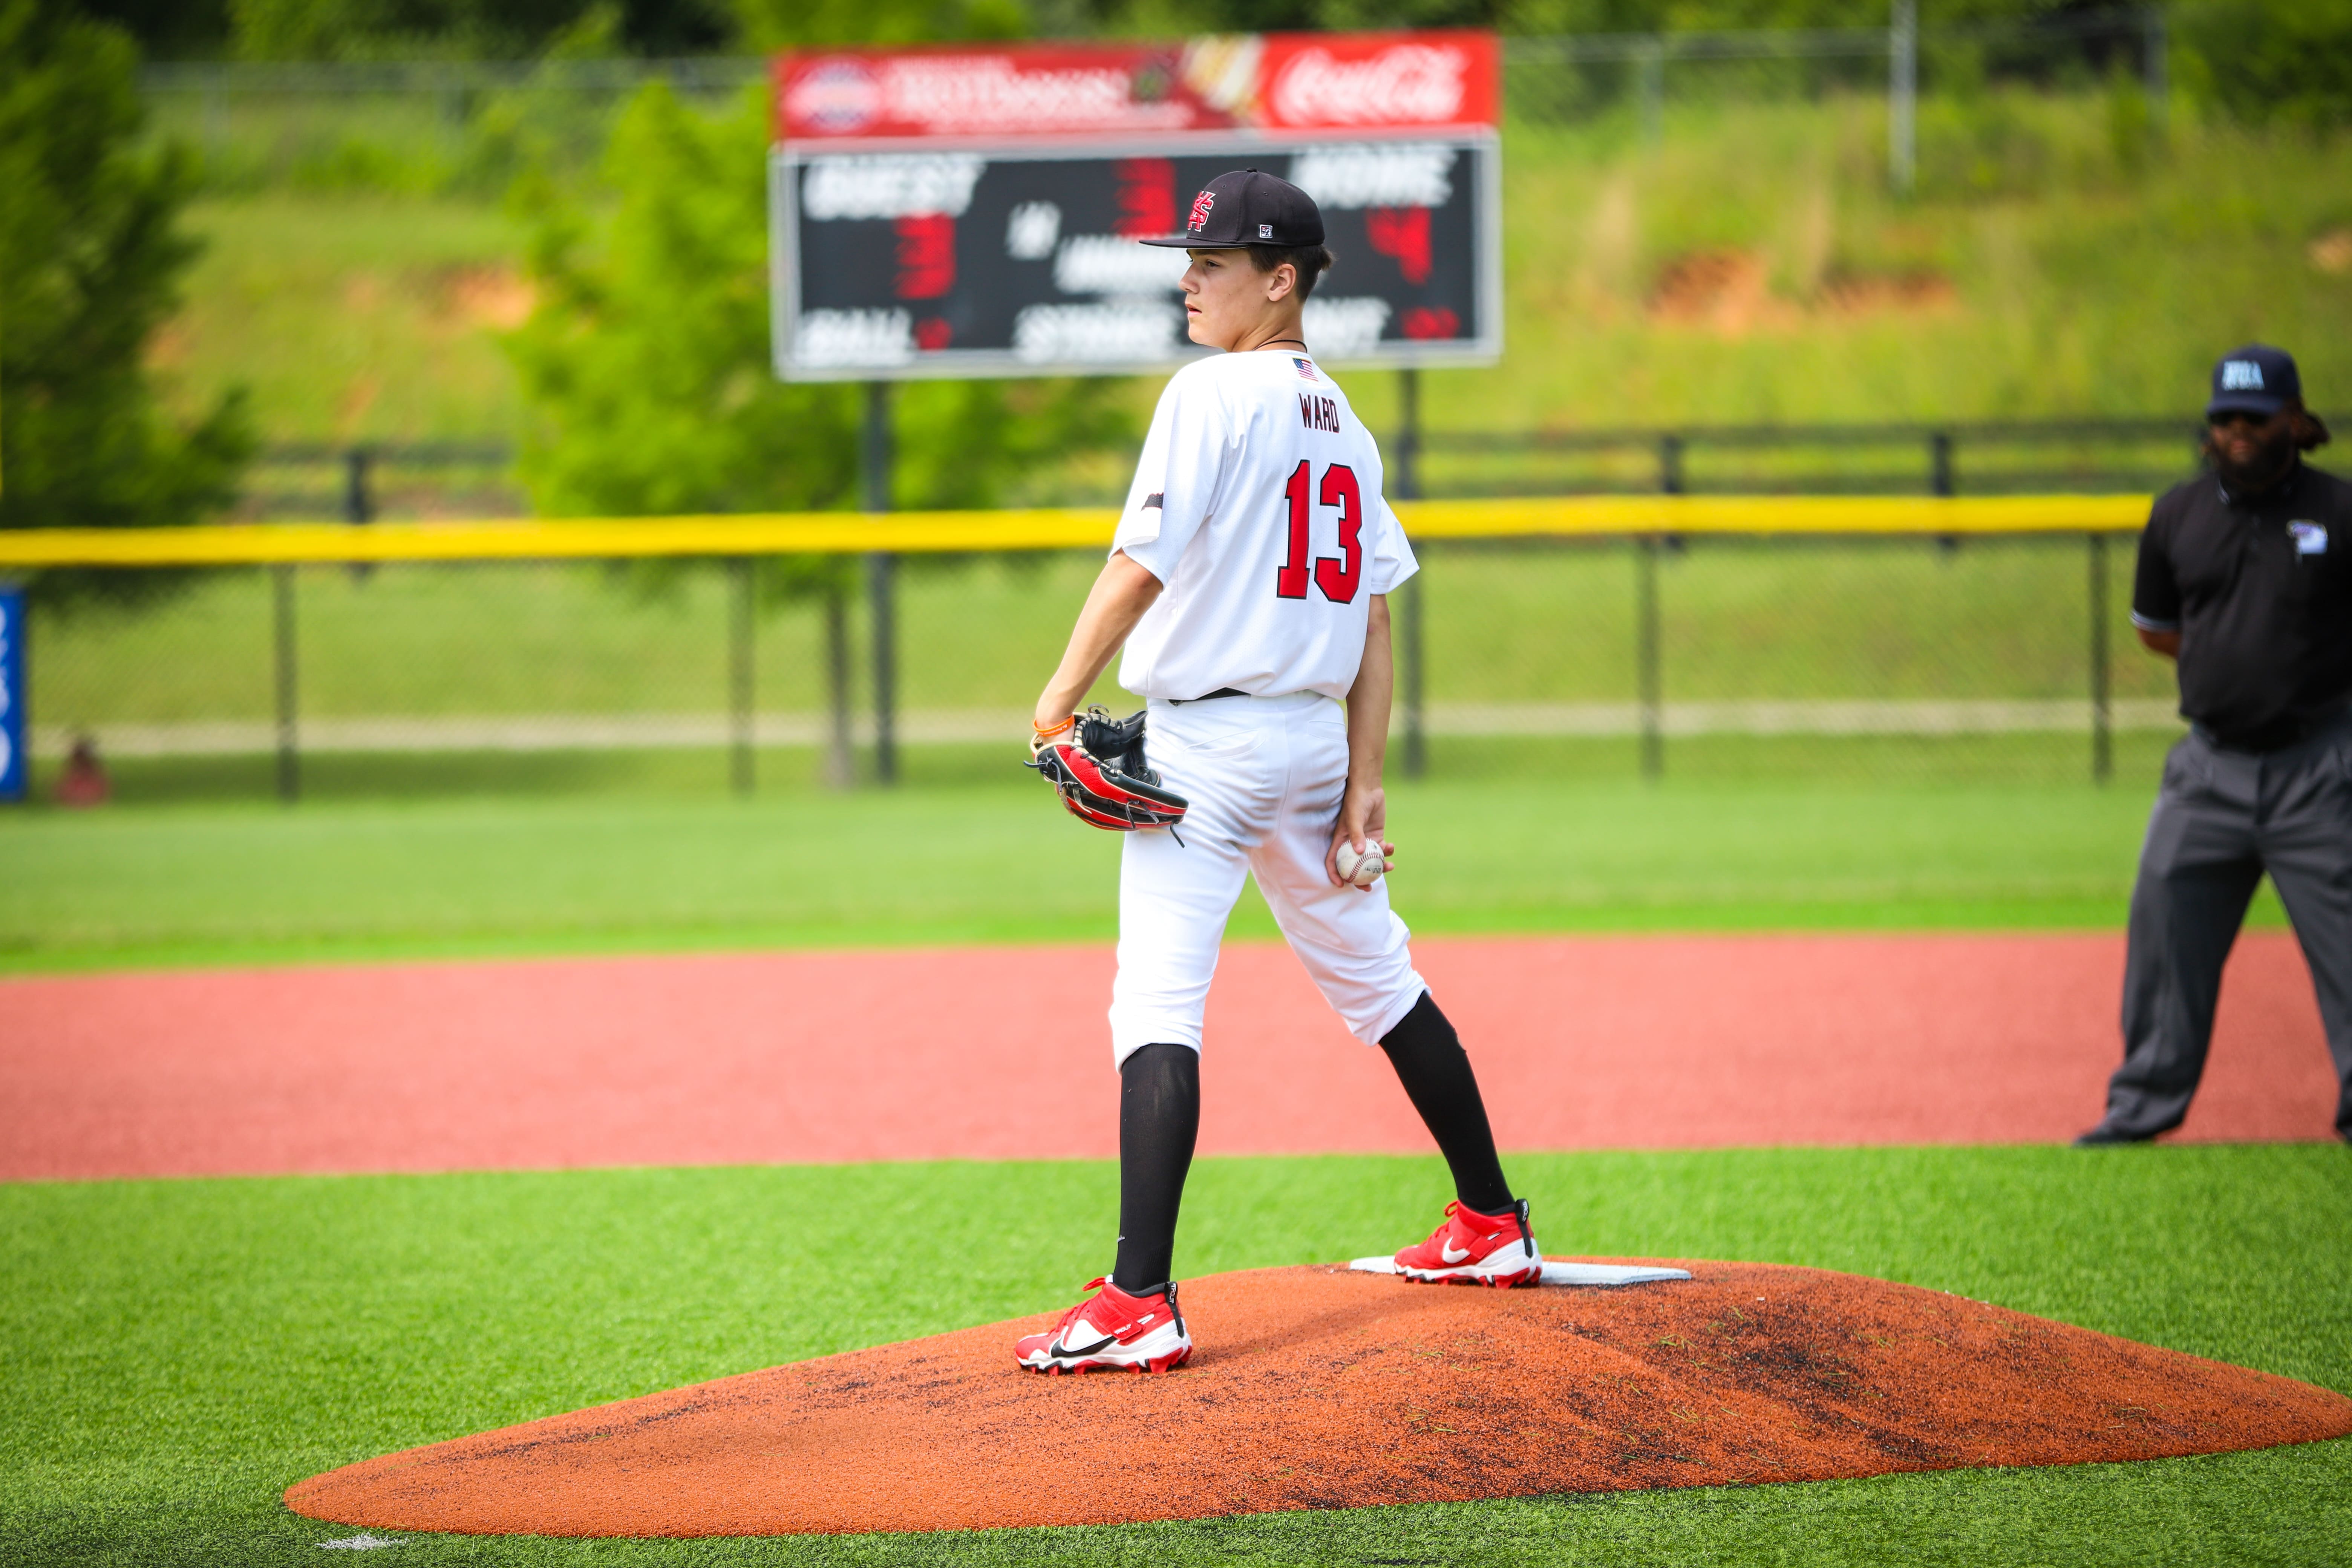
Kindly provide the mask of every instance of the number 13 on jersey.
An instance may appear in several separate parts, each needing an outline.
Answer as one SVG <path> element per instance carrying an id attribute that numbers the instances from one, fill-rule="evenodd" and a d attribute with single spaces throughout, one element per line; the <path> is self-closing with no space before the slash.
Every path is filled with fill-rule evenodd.
<path id="1" fill-rule="evenodd" d="M 1362 581 L 1361 501 L 1358 479 L 1349 466 L 1336 464 L 1327 466 L 1314 497 L 1321 506 L 1338 509 L 1340 557 L 1310 557 L 1310 461 L 1302 458 L 1292 473 L 1284 489 L 1287 502 L 1287 552 L 1286 563 L 1277 569 L 1276 593 L 1282 599 L 1306 599 L 1311 573 L 1313 584 L 1329 602 L 1345 605 L 1352 601 Z"/>

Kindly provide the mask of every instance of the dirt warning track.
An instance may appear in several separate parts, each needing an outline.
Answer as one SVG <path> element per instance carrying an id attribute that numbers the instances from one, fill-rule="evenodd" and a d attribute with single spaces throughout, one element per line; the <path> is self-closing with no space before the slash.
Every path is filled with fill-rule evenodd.
<path id="1" fill-rule="evenodd" d="M 2164 1351 L 1934 1291 L 1829 1272 L 1775 1266 L 1691 1262 L 1692 1281 L 1610 1290 L 1441 1289 L 1315 1267 L 1214 1276 L 1186 1286 L 1183 1303 L 1200 1347 L 1192 1366 L 1170 1375 L 1043 1378 L 1013 1367 L 1012 1338 L 1050 1319 L 992 1325 L 753 1373 L 369 1460 L 296 1484 L 285 1499 L 299 1514 L 370 1529 L 568 1536 L 688 1536 L 942 1530 L 1113 1522 L 1580 1491 L 1814 1479 L 1938 1468 L 2127 1460 L 2257 1447 L 2352 1435 L 2352 1399 L 2284 1378 Z"/>
<path id="2" fill-rule="evenodd" d="M 413 963 L 0 980 L 0 1179 L 1108 1155 L 1115 1152 L 1117 1084 L 1101 1021 L 1113 966 L 1108 947 L 948 950 Z M 2062 1141 L 2096 1120 L 2118 1045 L 2122 940 L 2107 934 L 1423 940 L 1415 956 L 1473 1053 L 1507 1149 Z M 1238 942 L 1226 949 L 1209 1003 L 1202 1144 L 1204 1153 L 1423 1152 L 1428 1141 L 1380 1054 L 1350 1040 L 1283 947 Z M 2261 932 L 2242 939 L 2225 979 L 2212 1064 L 2183 1137 L 2327 1139 L 2336 1092 L 2307 973 L 2289 936 Z"/>

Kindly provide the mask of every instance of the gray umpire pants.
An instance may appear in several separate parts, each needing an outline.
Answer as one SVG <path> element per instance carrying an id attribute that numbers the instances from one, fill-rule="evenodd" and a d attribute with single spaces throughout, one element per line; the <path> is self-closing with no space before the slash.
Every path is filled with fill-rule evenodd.
<path id="1" fill-rule="evenodd" d="M 2335 1125 L 2352 1140 L 2352 717 L 2294 746 L 2260 754 L 2226 749 L 2192 731 L 2170 750 L 2143 849 L 2131 906 L 2122 1017 L 2126 1058 L 2110 1081 L 2105 1127 L 2128 1135 L 2147 1137 L 2178 1126 L 2186 1115 L 2207 1058 L 2223 965 L 2263 873 L 2270 873 L 2306 958 L 2341 1088 Z"/>

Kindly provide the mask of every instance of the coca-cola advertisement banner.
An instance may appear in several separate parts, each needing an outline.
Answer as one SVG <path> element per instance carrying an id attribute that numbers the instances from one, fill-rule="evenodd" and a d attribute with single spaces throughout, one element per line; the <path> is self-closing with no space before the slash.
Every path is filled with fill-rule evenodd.
<path id="1" fill-rule="evenodd" d="M 1223 35 L 1175 43 L 1114 43 L 804 51 L 781 55 L 774 63 L 776 139 L 783 142 L 844 142 L 914 138 L 1021 141 L 1224 131 L 1276 134 L 1442 132 L 1496 126 L 1500 107 L 1500 49 L 1496 35 L 1477 30 L 1371 33 Z"/>
<path id="2" fill-rule="evenodd" d="M 1247 166 L 1283 175 L 1316 197 L 1337 262 L 1305 305 L 1305 333 L 1312 353 L 1331 363 L 1391 365 L 1492 363 L 1501 347 L 1496 141 L 1486 132 L 1436 138 L 1286 141 L 1187 133 L 1084 150 L 910 146 L 853 152 L 788 143 L 771 161 L 776 373 L 789 381 L 1127 373 L 1164 369 L 1205 352 L 1188 341 L 1179 289 L 1186 252 L 1139 244 L 1139 237 L 1178 234 L 1193 195 L 1215 174 Z"/>

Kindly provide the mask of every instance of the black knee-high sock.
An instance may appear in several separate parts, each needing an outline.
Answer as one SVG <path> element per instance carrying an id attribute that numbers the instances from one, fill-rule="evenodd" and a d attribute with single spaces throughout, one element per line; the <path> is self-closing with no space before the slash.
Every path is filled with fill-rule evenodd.
<path id="1" fill-rule="evenodd" d="M 1450 1168 L 1459 1201 L 1469 1210 L 1495 1215 L 1509 1210 L 1514 1201 L 1504 1177 L 1476 1079 L 1454 1030 L 1426 991 L 1408 1015 L 1381 1042 L 1410 1099 L 1437 1142 Z"/>
<path id="2" fill-rule="evenodd" d="M 1183 1186 L 1195 1146 L 1199 1119 L 1199 1052 L 1184 1045 L 1155 1042 L 1131 1053 L 1121 1066 L 1120 1138 L 1120 1229 L 1112 1279 L 1120 1289 L 1132 1293 L 1170 1280 L 1173 1241 Z"/>

